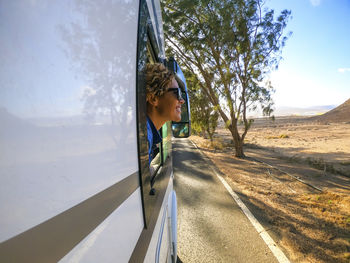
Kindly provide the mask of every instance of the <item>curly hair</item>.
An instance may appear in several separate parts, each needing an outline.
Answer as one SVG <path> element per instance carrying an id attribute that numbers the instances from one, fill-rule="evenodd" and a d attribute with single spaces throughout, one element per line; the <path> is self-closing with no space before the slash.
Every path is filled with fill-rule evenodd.
<path id="1" fill-rule="evenodd" d="M 163 64 L 159 63 L 154 63 L 156 64 L 147 64 L 146 67 L 145 71 L 146 81 L 146 93 L 152 96 L 161 97 L 167 90 L 174 77 L 175 77 L 173 72 L 169 71 Z"/>

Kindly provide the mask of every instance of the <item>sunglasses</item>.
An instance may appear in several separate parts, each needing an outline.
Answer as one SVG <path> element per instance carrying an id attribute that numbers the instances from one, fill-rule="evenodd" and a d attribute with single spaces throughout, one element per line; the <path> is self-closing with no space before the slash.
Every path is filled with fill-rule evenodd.
<path id="1" fill-rule="evenodd" d="M 181 101 L 179 100 L 183 100 L 182 95 L 181 89 L 179 88 L 170 88 L 166 91 L 168 92 L 172 91 L 175 96 L 177 99 L 177 100 Z"/>

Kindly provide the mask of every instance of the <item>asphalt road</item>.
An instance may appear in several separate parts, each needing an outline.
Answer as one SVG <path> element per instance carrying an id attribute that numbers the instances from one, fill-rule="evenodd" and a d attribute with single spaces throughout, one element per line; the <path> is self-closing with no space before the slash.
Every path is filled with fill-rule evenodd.
<path id="1" fill-rule="evenodd" d="M 202 157 L 200 153 L 188 139 L 173 139 L 174 184 L 177 195 L 178 205 L 178 254 L 180 261 L 185 263 L 192 262 L 243 262 L 241 263 L 258 262 L 278 262 L 268 247 L 264 242 L 248 219 L 224 187 L 220 181 L 210 168 L 209 163 Z"/>

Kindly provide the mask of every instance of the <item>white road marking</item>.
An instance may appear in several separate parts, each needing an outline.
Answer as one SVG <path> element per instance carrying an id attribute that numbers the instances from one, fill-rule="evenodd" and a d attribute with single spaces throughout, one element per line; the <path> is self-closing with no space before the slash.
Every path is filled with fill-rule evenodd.
<path id="1" fill-rule="evenodd" d="M 223 177 L 218 174 L 212 166 L 211 168 L 214 173 L 219 179 L 223 184 L 232 197 L 250 221 L 259 234 L 271 251 L 278 261 L 278 262 L 283 263 L 290 263 L 290 261 L 289 260 L 278 246 L 259 222 L 241 200 L 239 197 L 232 189 Z M 202 151 L 198 148 L 196 144 L 190 140 L 193 145 L 198 149 L 200 153 L 205 159 L 207 158 Z"/>

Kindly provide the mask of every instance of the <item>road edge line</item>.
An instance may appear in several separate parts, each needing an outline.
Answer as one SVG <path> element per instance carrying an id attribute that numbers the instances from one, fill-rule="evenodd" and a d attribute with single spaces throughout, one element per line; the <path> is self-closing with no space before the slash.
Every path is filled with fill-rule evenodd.
<path id="1" fill-rule="evenodd" d="M 290 263 L 289 259 L 286 256 L 274 241 L 268 233 L 264 228 L 254 216 L 247 207 L 241 200 L 238 195 L 234 192 L 230 186 L 223 177 L 218 174 L 212 166 L 211 168 L 214 173 L 222 183 L 226 189 L 243 212 L 247 217 L 254 227 L 260 236 L 269 248 L 277 260 L 281 263 Z M 189 140 L 199 151 L 202 156 L 206 158 L 208 158 L 197 146 L 192 140 Z"/>

